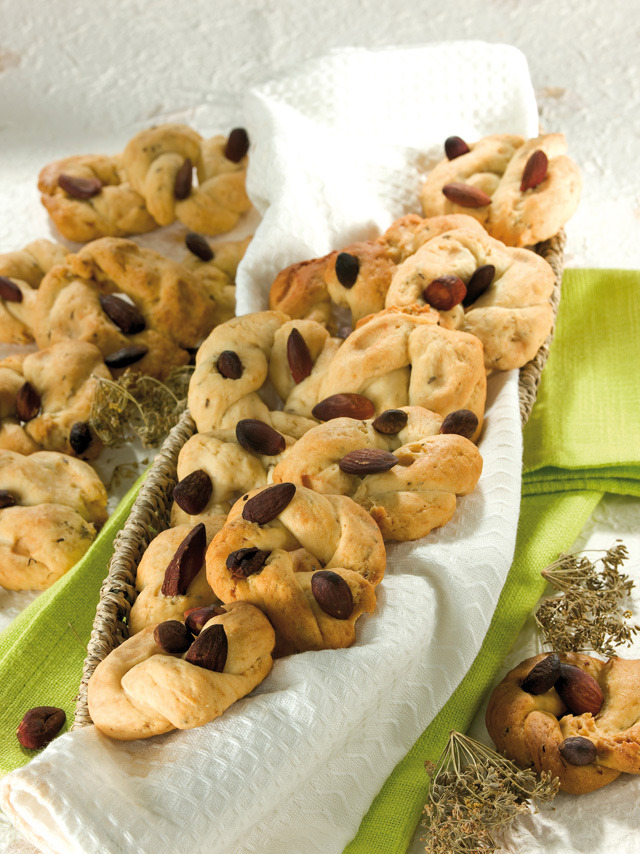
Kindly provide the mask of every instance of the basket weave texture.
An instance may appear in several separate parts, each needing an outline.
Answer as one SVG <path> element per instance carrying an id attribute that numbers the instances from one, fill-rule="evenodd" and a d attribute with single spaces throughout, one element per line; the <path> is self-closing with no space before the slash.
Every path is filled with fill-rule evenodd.
<path id="1" fill-rule="evenodd" d="M 135 580 L 138 563 L 150 541 L 168 526 L 173 489 L 177 481 L 177 464 L 179 452 L 185 443 L 195 432 L 195 423 L 186 410 L 163 444 L 134 503 L 129 518 L 116 538 L 107 576 L 103 584 L 84 663 L 74 719 L 73 729 L 92 724 L 87 705 L 87 687 L 89 679 L 97 665 L 116 647 L 128 637 L 127 619 L 132 605 L 136 597 Z M 535 401 L 542 371 L 546 362 L 553 335 L 553 329 L 533 360 L 520 370 L 519 385 L 519 400 L 522 427 L 528 419 Z M 547 260 L 555 274 L 554 289 L 550 300 L 556 317 L 559 304 L 563 267 L 565 236 L 562 230 L 558 235 L 536 246 L 535 251 Z"/>

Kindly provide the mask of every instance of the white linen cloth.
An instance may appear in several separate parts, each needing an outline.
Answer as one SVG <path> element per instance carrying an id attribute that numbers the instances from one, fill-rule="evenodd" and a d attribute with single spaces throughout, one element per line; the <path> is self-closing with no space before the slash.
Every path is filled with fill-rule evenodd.
<path id="1" fill-rule="evenodd" d="M 27 766 L 6 776 L 0 785 L 1 805 L 15 825 L 44 852 L 111 852 L 254 852 L 340 852 L 355 834 L 361 820 L 384 781 L 458 685 L 480 648 L 513 556 L 520 497 L 521 434 L 515 372 L 491 380 L 482 450 L 485 468 L 476 492 L 462 499 L 450 524 L 421 541 L 389 546 L 387 574 L 379 590 L 376 614 L 359 622 L 356 645 L 347 650 L 306 653 L 280 660 L 254 694 L 205 727 L 130 743 L 113 742 L 91 727 L 60 737 Z M 537 111 L 524 55 L 509 46 L 464 42 L 407 49 L 345 50 L 312 62 L 247 94 L 246 121 L 252 143 L 249 190 L 264 217 L 239 272 L 238 313 L 265 307 L 269 284 L 277 271 L 288 264 L 378 233 L 399 215 L 417 209 L 421 170 L 441 156 L 444 137 L 456 133 L 470 140 L 495 131 L 536 135 Z"/>

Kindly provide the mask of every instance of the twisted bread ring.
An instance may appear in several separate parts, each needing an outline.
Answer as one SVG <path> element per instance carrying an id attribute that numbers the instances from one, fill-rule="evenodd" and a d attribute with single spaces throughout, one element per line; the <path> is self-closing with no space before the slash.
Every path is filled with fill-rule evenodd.
<path id="1" fill-rule="evenodd" d="M 131 186 L 123 166 L 122 156 L 85 155 L 68 157 L 45 166 L 39 174 L 38 188 L 41 192 L 41 200 L 61 234 L 67 239 L 81 243 L 107 236 L 119 237 L 148 232 L 159 226 L 146 207 L 144 198 Z M 89 196 L 82 192 L 83 185 L 88 188 Z M 71 178 L 71 184 L 66 180 L 60 176 Z M 74 189 L 76 183 L 80 189 Z"/>
<path id="2" fill-rule="evenodd" d="M 550 134 L 526 141 L 518 136 L 502 134 L 486 137 L 469 145 L 466 153 L 440 162 L 429 174 L 422 190 L 422 208 L 427 217 L 451 213 L 463 213 L 475 217 L 492 236 L 511 246 L 529 246 L 554 236 L 574 213 L 578 203 L 582 181 L 578 167 L 566 154 L 567 144 L 563 134 Z M 445 194 L 442 189 L 453 184 L 471 188 L 472 193 L 479 191 L 489 197 L 488 204 L 461 204 L 451 198 L 464 199 L 459 190 L 456 198 Z M 543 152 L 537 156 L 544 163 L 535 179 L 540 181 L 521 190 L 525 169 L 534 152 Z"/>
<path id="3" fill-rule="evenodd" d="M 440 324 L 473 334 L 482 340 L 486 370 L 507 370 L 521 367 L 533 358 L 551 330 L 553 323 L 553 311 L 549 301 L 554 286 L 554 274 L 549 264 L 540 256 L 526 249 L 511 248 L 491 237 L 470 217 L 460 217 L 465 227 L 449 230 L 426 242 L 397 268 L 386 296 L 386 307 L 425 303 L 424 292 L 431 282 L 445 276 L 456 276 L 467 286 L 477 271 L 493 265 L 485 290 L 473 301 L 465 299 L 466 310 L 461 302 L 449 311 L 440 312 Z"/>
<path id="4" fill-rule="evenodd" d="M 534 667 L 549 657 L 543 654 L 528 659 L 509 672 L 493 692 L 487 710 L 486 718 L 487 728 L 499 751 L 524 767 L 534 766 L 537 771 L 549 771 L 560 779 L 562 790 L 575 794 L 587 793 L 608 784 L 622 772 L 640 774 L 640 661 L 623 659 L 615 657 L 606 662 L 583 654 L 569 653 L 559 655 L 561 662 L 578 668 L 593 678 L 601 690 L 604 700 L 599 711 L 595 712 L 599 703 L 590 711 L 574 715 L 566 704 L 589 696 L 588 679 L 574 680 L 575 672 L 568 677 L 571 695 L 558 693 L 559 683 L 543 693 L 535 695 L 524 690 L 522 684 Z M 566 739 L 578 737 L 592 743 L 593 760 L 583 765 L 571 764 L 560 749 Z"/>
<path id="5" fill-rule="evenodd" d="M 20 345 L 30 343 L 34 340 L 33 331 L 33 318 L 37 296 L 36 292 L 45 274 L 56 264 L 63 263 L 67 253 L 66 247 L 48 240 L 43 239 L 34 241 L 21 250 L 0 255 L 0 278 L 9 279 L 10 285 L 4 284 L 5 294 L 3 298 L 3 283 L 0 283 L 0 342 Z"/>
<path id="6" fill-rule="evenodd" d="M 413 540 L 427 535 L 432 529 L 448 522 L 456 508 L 456 494 L 463 495 L 474 490 L 482 469 L 482 459 L 475 445 L 461 435 L 440 433 L 443 418 L 420 407 L 402 407 L 389 415 L 405 414 L 406 425 L 394 433 L 383 433 L 375 428 L 373 419 L 366 421 L 344 418 L 333 419 L 310 430 L 294 445 L 286 451 L 272 472 L 273 483 L 291 481 L 321 493 L 347 495 L 367 510 L 379 526 L 385 540 Z M 363 455 L 373 472 L 357 473 L 345 472 L 340 465 L 344 457 L 362 450 L 376 449 L 393 454 L 397 461 L 383 459 L 381 469 L 379 455 Z"/>
<path id="7" fill-rule="evenodd" d="M 478 418 L 478 427 L 472 439 L 480 434 L 486 394 L 486 379 L 481 342 L 476 337 L 463 332 L 445 329 L 437 324 L 439 314 L 426 307 L 409 306 L 390 308 L 363 320 L 337 351 L 317 380 L 317 398 L 322 400 L 337 393 L 354 393 L 368 397 L 377 412 L 409 405 L 425 407 L 443 416 L 460 409 L 470 409 Z M 285 402 L 285 410 L 309 417 L 309 401 L 290 397 Z"/>
<path id="8" fill-rule="evenodd" d="M 220 428 L 234 428 L 241 419 L 251 418 L 263 421 L 281 432 L 297 438 L 316 423 L 309 418 L 269 409 L 258 394 L 267 381 L 271 356 L 278 330 L 290 320 L 281 312 L 266 311 L 235 318 L 215 328 L 198 351 L 195 370 L 190 383 L 188 398 L 189 408 L 200 432 L 206 432 Z M 286 385 L 279 368 L 275 368 L 273 375 L 279 387 Z M 324 341 L 329 334 L 317 325 L 319 338 Z M 302 383 L 310 383 L 311 376 Z"/>
<path id="9" fill-rule="evenodd" d="M 147 627 L 115 649 L 98 665 L 88 683 L 88 707 L 93 723 L 104 733 L 118 740 L 129 740 L 161 734 L 176 728 L 188 729 L 208 723 L 218 717 L 234 702 L 247 694 L 263 680 L 271 669 L 274 634 L 268 620 L 258 609 L 247 603 L 239 602 L 225 606 L 223 614 L 213 617 L 204 627 L 201 636 L 209 629 L 222 625 L 227 643 L 227 653 L 223 669 L 219 672 L 191 663 L 178 654 L 167 653 L 155 642 L 153 626 Z"/>
<path id="10" fill-rule="evenodd" d="M 130 635 L 134 635 L 148 626 L 153 626 L 168 620 L 183 620 L 185 611 L 189 609 L 202 607 L 220 602 L 213 593 L 206 579 L 204 552 L 200 569 L 188 585 L 185 594 L 164 595 L 162 591 L 167 568 L 187 535 L 194 530 L 195 524 L 182 524 L 163 531 L 152 540 L 141 559 L 136 572 L 136 588 L 138 594 L 130 612 L 128 620 Z M 224 517 L 211 518 L 205 522 L 207 545 L 224 523 Z"/>
<path id="11" fill-rule="evenodd" d="M 303 487 L 297 487 L 287 506 L 263 524 L 249 521 L 242 516 L 259 501 L 261 507 L 272 508 L 273 490 L 282 491 L 283 484 L 254 490 L 234 504 L 224 528 L 213 538 L 206 555 L 207 577 L 216 595 L 224 602 L 239 600 L 252 602 L 264 610 L 276 630 L 278 656 L 300 651 L 347 647 L 355 641 L 355 622 L 362 613 L 374 611 L 376 597 L 374 589 L 383 577 L 386 559 L 382 538 L 376 525 L 364 510 L 345 496 L 324 496 Z M 333 570 L 328 580 L 338 588 L 336 595 L 350 599 L 350 606 L 336 618 L 324 609 L 331 605 L 320 595 L 324 608 L 320 604 L 314 577 L 320 570 Z M 258 553 L 258 564 L 245 565 L 244 558 Z M 320 580 L 326 580 L 326 572 Z"/>
<path id="12" fill-rule="evenodd" d="M 237 223 L 241 214 L 249 210 L 251 204 L 245 191 L 246 156 L 236 163 L 225 157 L 226 137 L 218 136 L 205 140 L 187 125 L 167 124 L 141 131 L 127 145 L 123 154 L 123 163 L 132 186 L 144 199 L 149 211 L 159 225 L 167 225 L 178 219 L 194 231 L 216 234 L 232 229 Z M 177 183 L 185 167 L 189 173 L 184 192 L 179 191 Z M 194 166 L 197 170 L 199 184 L 196 188 L 191 186 L 191 170 Z"/>

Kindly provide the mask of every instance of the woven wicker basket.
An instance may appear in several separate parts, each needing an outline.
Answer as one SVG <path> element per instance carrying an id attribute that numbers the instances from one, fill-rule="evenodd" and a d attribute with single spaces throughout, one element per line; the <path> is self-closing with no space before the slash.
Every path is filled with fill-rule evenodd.
<path id="1" fill-rule="evenodd" d="M 126 621 L 136 596 L 135 581 L 137 566 L 144 551 L 153 537 L 168 526 L 173 488 L 177 481 L 177 462 L 180 449 L 195 431 L 195 425 L 187 410 L 182 416 L 165 441 L 136 499 L 127 522 L 116 538 L 107 576 L 103 583 L 83 670 L 83 675 L 79 690 L 73 729 L 92 724 L 87 707 L 87 684 L 96 666 L 117 646 L 129 636 Z M 520 370 L 519 395 L 522 426 L 527 421 L 536 398 L 542 370 L 546 362 L 553 333 L 553 329 L 534 359 Z M 555 317 L 560 299 L 565 237 L 563 231 L 553 238 L 538 245 L 535 250 L 545 258 L 554 270 L 555 284 L 551 300 Z"/>

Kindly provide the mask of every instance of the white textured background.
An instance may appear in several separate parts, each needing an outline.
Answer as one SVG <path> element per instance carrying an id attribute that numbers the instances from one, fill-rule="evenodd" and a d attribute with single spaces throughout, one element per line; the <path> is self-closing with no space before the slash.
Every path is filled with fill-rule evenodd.
<path id="1" fill-rule="evenodd" d="M 629 0 L 587 0 L 524 2 L 516 0 L 432 0 L 420 3 L 403 0 L 250 0 L 193 0 L 181 3 L 168 0 L 118 0 L 87 2 L 24 0 L 20 3 L 0 1 L 0 252 L 47 233 L 48 224 L 38 202 L 33 165 L 72 151 L 80 138 L 88 150 L 106 137 L 125 143 L 131 128 L 148 123 L 150 118 L 187 120 L 207 132 L 200 119 L 216 104 L 222 127 L 238 122 L 241 91 L 300 61 L 340 46 L 373 46 L 468 38 L 516 44 L 527 56 L 545 130 L 566 132 L 571 152 L 584 170 L 585 188 L 581 207 L 569 226 L 568 265 L 640 267 L 640 172 L 638 168 L 640 112 L 637 5 Z M 637 502 L 610 500 L 600 507 L 590 525 L 590 535 L 607 539 L 607 531 L 619 531 L 623 512 L 624 534 L 634 553 L 633 569 L 639 579 L 638 536 L 640 517 Z M 632 839 L 609 844 L 608 836 L 547 831 L 544 851 L 636 852 Z M 572 810 L 558 803 L 553 826 L 559 828 Z M 624 787 L 637 800 L 638 780 Z M 104 115 L 115 117 L 114 126 L 104 127 Z M 23 192 L 26 186 L 33 186 L 31 197 Z M 526 851 L 539 850 L 528 841 Z M 524 839 L 512 850 L 523 850 Z M 18 841 L 9 850 L 21 850 Z"/>

